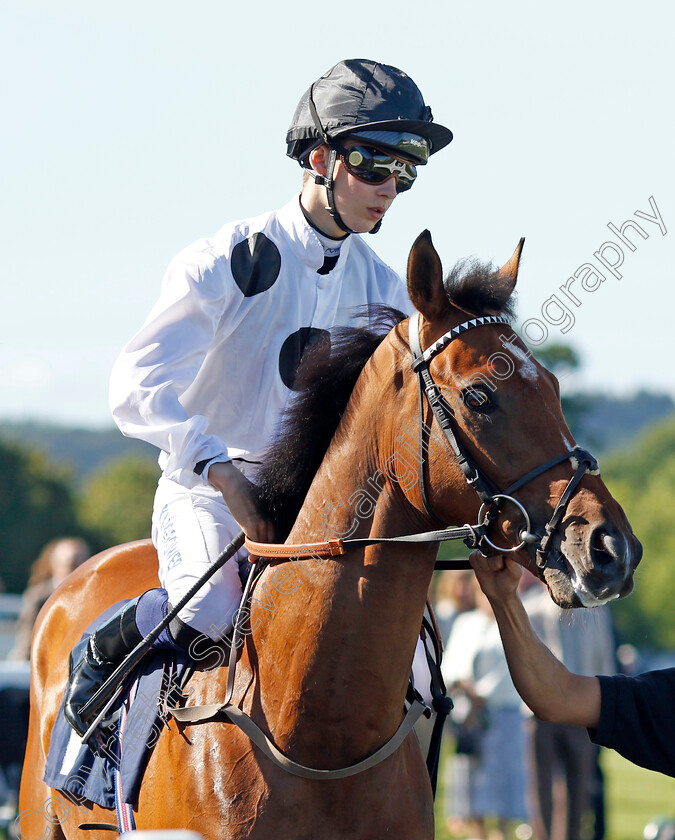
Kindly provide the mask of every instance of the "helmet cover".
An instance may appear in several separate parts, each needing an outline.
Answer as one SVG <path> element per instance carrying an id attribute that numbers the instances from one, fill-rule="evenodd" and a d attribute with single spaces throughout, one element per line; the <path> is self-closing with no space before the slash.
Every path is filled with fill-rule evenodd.
<path id="1" fill-rule="evenodd" d="M 345 137 L 356 132 L 394 132 L 400 134 L 417 135 L 428 142 L 428 153 L 411 154 L 419 163 L 424 163 L 428 154 L 433 154 L 448 144 L 453 136 L 450 130 L 434 122 L 431 110 L 424 102 L 421 92 L 411 78 L 398 68 L 364 59 L 349 59 L 338 63 L 329 70 L 306 91 L 297 107 L 286 136 L 288 156 L 302 162 L 312 149 L 324 142 L 310 111 L 309 100 L 311 93 L 322 127 L 329 138 Z M 386 143 L 383 139 L 376 145 L 396 151 L 398 141 Z M 410 149 L 404 155 L 411 155 Z"/>

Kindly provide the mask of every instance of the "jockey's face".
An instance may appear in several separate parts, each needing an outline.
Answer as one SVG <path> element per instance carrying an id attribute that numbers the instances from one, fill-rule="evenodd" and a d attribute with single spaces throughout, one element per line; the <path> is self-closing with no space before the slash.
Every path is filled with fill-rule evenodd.
<path id="1" fill-rule="evenodd" d="M 392 175 L 380 184 L 367 183 L 352 175 L 338 157 L 334 172 L 334 198 L 336 207 L 345 224 L 355 232 L 362 233 L 370 231 L 382 218 L 396 198 L 396 176 Z M 345 235 L 325 208 L 327 201 L 324 187 L 318 187 L 310 180 L 303 191 L 303 205 L 319 229 L 330 235 L 341 237 Z M 310 163 L 313 169 L 320 174 L 326 174 L 330 149 L 326 144 L 313 151 L 310 156 Z M 353 140 L 346 140 L 344 144 L 346 149 L 358 144 Z"/>
<path id="2" fill-rule="evenodd" d="M 336 207 L 346 225 L 358 233 L 368 232 L 381 220 L 397 196 L 396 185 L 396 176 L 392 175 L 380 184 L 370 184 L 356 177 L 349 172 L 340 158 L 338 158 L 334 180 L 334 193 Z M 344 146 L 348 149 L 358 144 L 356 140 L 346 140 Z"/>

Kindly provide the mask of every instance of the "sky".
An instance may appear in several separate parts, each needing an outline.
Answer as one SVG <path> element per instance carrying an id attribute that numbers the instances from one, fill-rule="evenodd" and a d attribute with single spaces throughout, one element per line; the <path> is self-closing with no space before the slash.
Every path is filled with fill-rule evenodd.
<path id="1" fill-rule="evenodd" d="M 301 171 L 285 154 L 285 133 L 298 100 L 311 82 L 342 58 L 367 57 L 403 68 L 418 84 L 437 121 L 453 129 L 455 140 L 422 170 L 414 189 L 398 198 L 370 245 L 403 276 L 409 247 L 422 229 L 429 228 L 445 268 L 467 255 L 503 264 L 525 235 L 516 329 L 533 346 L 543 338 L 572 345 L 582 357 L 582 371 L 563 383 L 563 393 L 577 389 L 626 395 L 642 389 L 675 394 L 674 348 L 675 165 L 673 96 L 675 7 L 666 0 L 545 3 L 527 0 L 365 4 L 298 6 L 264 0 L 240 4 L 211 0 L 118 0 L 115 4 L 2 0 L 0 7 L 0 261 L 1 327 L 0 419 L 37 419 L 97 428 L 108 427 L 107 380 L 116 355 L 141 324 L 158 295 L 162 275 L 171 257 L 194 239 L 215 233 L 224 223 L 282 206 L 300 187 Z"/>

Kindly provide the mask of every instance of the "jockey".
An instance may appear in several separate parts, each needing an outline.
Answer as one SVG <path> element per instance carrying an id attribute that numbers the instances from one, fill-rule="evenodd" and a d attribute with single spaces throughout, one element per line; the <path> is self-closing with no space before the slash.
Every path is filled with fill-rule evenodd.
<path id="1" fill-rule="evenodd" d="M 403 282 L 371 249 L 359 234 L 376 232 L 397 195 L 411 188 L 421 165 L 452 140 L 452 131 L 436 123 L 413 80 L 397 68 L 358 58 L 339 62 L 311 86 L 299 103 L 287 134 L 287 154 L 305 170 L 302 190 L 282 209 L 232 224 L 184 249 L 169 265 L 157 304 L 115 363 L 109 388 L 112 413 L 122 433 L 157 445 L 162 469 L 153 509 L 152 538 L 158 552 L 161 588 L 148 591 L 124 606 L 72 651 L 64 715 L 81 735 L 89 728 L 78 712 L 122 660 L 189 590 L 241 529 L 254 541 L 274 541 L 274 527 L 258 513 L 254 488 L 256 468 L 271 441 L 279 416 L 292 394 L 297 366 L 308 343 L 325 339 L 333 326 L 367 324 L 367 316 L 354 314 L 354 307 L 383 302 L 409 313 L 411 306 Z M 241 579 L 247 556 L 243 549 L 214 574 L 161 635 L 155 646 L 188 649 L 196 638 L 222 639 L 229 631 L 242 594 Z"/>

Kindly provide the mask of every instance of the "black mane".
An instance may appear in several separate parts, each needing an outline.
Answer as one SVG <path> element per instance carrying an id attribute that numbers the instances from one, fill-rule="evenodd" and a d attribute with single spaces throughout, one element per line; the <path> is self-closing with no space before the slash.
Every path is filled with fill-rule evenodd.
<path id="1" fill-rule="evenodd" d="M 308 347 L 303 356 L 294 385 L 295 396 L 281 417 L 275 441 L 263 459 L 263 466 L 257 480 L 259 507 L 264 516 L 275 523 L 277 540 L 284 540 L 288 536 L 314 477 L 333 437 L 359 375 L 368 360 L 391 329 L 407 316 L 386 304 L 361 307 L 360 314 L 368 314 L 370 327 L 336 327 L 331 333 L 329 354 L 324 343 Z M 466 260 L 456 264 L 445 279 L 444 286 L 450 302 L 475 315 L 500 314 L 512 317 L 514 304 L 511 295 L 511 284 L 502 278 L 492 265 Z"/>
<path id="2" fill-rule="evenodd" d="M 456 263 L 444 281 L 444 287 L 450 303 L 477 316 L 492 314 L 513 318 L 515 314 L 515 297 L 512 293 L 513 285 L 510 279 L 500 276 L 499 269 L 488 263 L 483 263 L 474 259 L 465 259 Z"/>
<path id="3" fill-rule="evenodd" d="M 312 481 L 335 432 L 360 373 L 368 360 L 391 329 L 406 317 L 402 312 L 385 305 L 371 305 L 360 309 L 361 314 L 368 313 L 370 327 L 342 327 L 331 330 L 330 353 L 326 353 L 325 345 L 318 343 L 304 352 L 294 385 L 295 396 L 282 416 L 275 441 L 263 460 L 264 465 L 257 479 L 260 511 L 276 525 L 277 539 L 284 540 L 290 531 Z"/>

